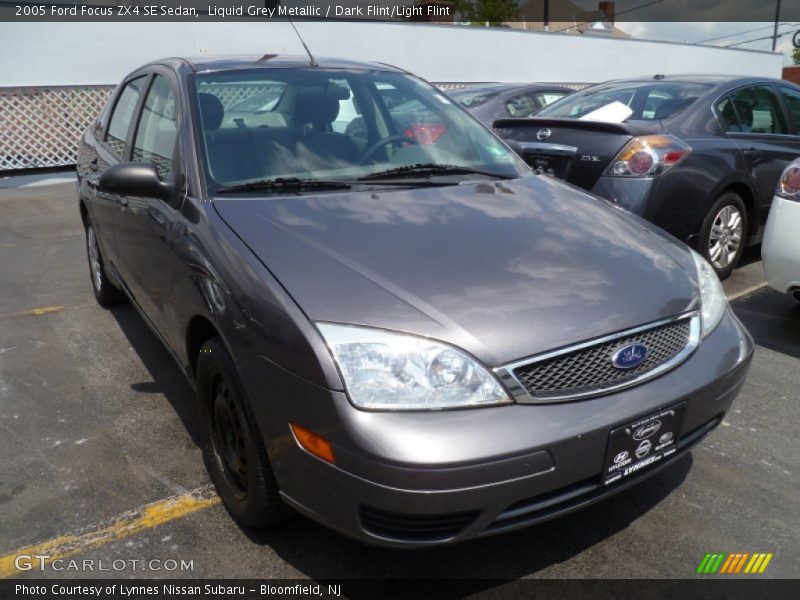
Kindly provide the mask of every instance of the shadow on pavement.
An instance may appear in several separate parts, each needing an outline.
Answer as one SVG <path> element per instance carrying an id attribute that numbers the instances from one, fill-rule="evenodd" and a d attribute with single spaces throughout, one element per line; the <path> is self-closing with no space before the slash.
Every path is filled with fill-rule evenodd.
<path id="1" fill-rule="evenodd" d="M 124 334 L 152 378 L 151 382 L 137 382 L 130 385 L 131 389 L 140 393 L 162 393 L 170 403 L 195 444 L 202 447 L 202 432 L 199 407 L 196 401 L 194 392 L 172 357 L 157 337 L 149 328 L 135 309 L 130 304 L 115 307 L 110 311 Z"/>
<path id="2" fill-rule="evenodd" d="M 766 289 L 734 301 L 732 305 L 736 314 L 750 332 L 757 345 L 796 358 L 800 358 L 800 304 L 790 297 L 770 289 Z"/>

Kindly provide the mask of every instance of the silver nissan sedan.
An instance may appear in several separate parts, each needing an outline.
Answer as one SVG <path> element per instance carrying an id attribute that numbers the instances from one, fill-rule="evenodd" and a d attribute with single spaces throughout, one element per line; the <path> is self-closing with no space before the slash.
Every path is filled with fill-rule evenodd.
<path id="1" fill-rule="evenodd" d="M 195 389 L 202 413 L 207 469 L 230 515 L 245 527 L 263 527 L 285 516 L 289 507 L 350 536 L 382 546 L 419 547 L 496 534 L 550 519 L 617 493 L 675 461 L 720 424 L 746 379 L 754 342 L 731 311 L 716 274 L 703 258 L 664 232 L 608 202 L 528 168 L 503 142 L 437 89 L 402 70 L 378 64 L 269 55 L 220 59 L 168 59 L 148 64 L 125 78 L 96 122 L 85 133 L 78 153 L 79 207 L 85 229 L 92 288 L 101 306 L 129 300 L 157 333 Z"/>

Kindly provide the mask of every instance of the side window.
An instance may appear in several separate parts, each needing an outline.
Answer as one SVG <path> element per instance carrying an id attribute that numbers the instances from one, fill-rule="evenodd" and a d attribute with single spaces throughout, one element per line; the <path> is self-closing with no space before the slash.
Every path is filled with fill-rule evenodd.
<path id="1" fill-rule="evenodd" d="M 521 94 L 510 99 L 506 103 L 506 108 L 509 115 L 516 118 L 521 117 L 527 117 L 538 108 L 537 104 L 532 96 L 528 94 Z"/>
<path id="2" fill-rule="evenodd" d="M 783 87 L 779 88 L 789 112 L 792 116 L 796 130 L 800 130 L 800 92 L 791 88 Z"/>
<path id="3" fill-rule="evenodd" d="M 560 99 L 567 95 L 566 93 L 558 91 L 549 91 L 547 92 L 541 92 L 536 94 L 536 97 L 540 105 L 543 107 L 547 106 Z"/>
<path id="4" fill-rule="evenodd" d="M 128 133 L 132 118 L 144 85 L 146 81 L 146 76 L 142 76 L 127 83 L 120 94 L 112 113 L 107 134 L 107 143 L 118 156 L 122 157 L 124 150 Z"/>
<path id="5" fill-rule="evenodd" d="M 161 177 L 168 175 L 172 170 L 172 160 L 177 134 L 175 112 L 175 97 L 169 82 L 164 76 L 156 75 L 144 103 L 133 146 L 132 160 L 139 162 L 154 162 Z"/>
<path id="6" fill-rule="evenodd" d="M 732 95 L 734 104 L 739 118 L 742 132 L 766 134 L 782 134 L 788 131 L 787 124 L 777 97 L 769 86 L 754 86 L 737 91 Z"/>
<path id="7" fill-rule="evenodd" d="M 741 132 L 742 130 L 732 101 L 729 96 L 726 96 L 718 101 L 715 107 L 720 126 L 724 132 Z"/>

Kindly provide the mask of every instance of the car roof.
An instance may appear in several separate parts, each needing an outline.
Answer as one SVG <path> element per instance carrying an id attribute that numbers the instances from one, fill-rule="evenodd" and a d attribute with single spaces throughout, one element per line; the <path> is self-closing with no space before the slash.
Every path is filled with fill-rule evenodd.
<path id="1" fill-rule="evenodd" d="M 739 75 L 711 74 L 680 74 L 662 75 L 658 75 L 644 76 L 611 80 L 603 83 L 659 83 L 663 82 L 686 83 L 702 83 L 706 84 L 719 85 L 731 83 L 742 83 L 770 81 L 783 81 L 767 77 L 751 77 Z"/>
<path id="2" fill-rule="evenodd" d="M 564 90 L 567 91 L 574 91 L 559 84 L 549 84 L 532 82 L 528 83 L 522 83 L 482 83 L 471 84 L 451 90 L 452 93 L 484 90 L 501 92 L 502 91 L 520 89 Z"/>
<path id="3" fill-rule="evenodd" d="M 188 65 L 194 72 L 207 72 L 259 68 L 304 68 L 311 67 L 309 57 L 305 55 L 271 54 L 262 55 L 232 55 L 210 56 L 206 55 L 190 57 L 172 57 L 163 59 L 150 64 L 164 64 L 174 67 L 178 64 Z M 384 63 L 356 61 L 331 57 L 315 57 L 317 68 L 326 69 L 374 70 L 396 72 L 406 72 L 402 69 Z"/>

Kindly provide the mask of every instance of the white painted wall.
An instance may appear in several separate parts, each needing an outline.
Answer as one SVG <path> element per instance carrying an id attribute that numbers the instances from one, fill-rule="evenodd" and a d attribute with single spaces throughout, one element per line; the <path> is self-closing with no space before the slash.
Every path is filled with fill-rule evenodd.
<path id="1" fill-rule="evenodd" d="M 781 54 L 656 42 L 599 38 L 587 36 L 451 26 L 417 25 L 389 23 L 299 22 L 297 26 L 316 55 L 384 62 L 397 65 L 435 82 L 502 81 L 595 82 L 614 78 L 663 73 L 714 73 L 780 77 L 782 62 Z M 148 61 L 166 56 L 194 56 L 199 54 L 302 53 L 302 48 L 287 22 L 218 22 L 204 23 L 0 23 L 0 87 L 17 86 L 103 84 L 116 83 L 128 72 Z"/>

